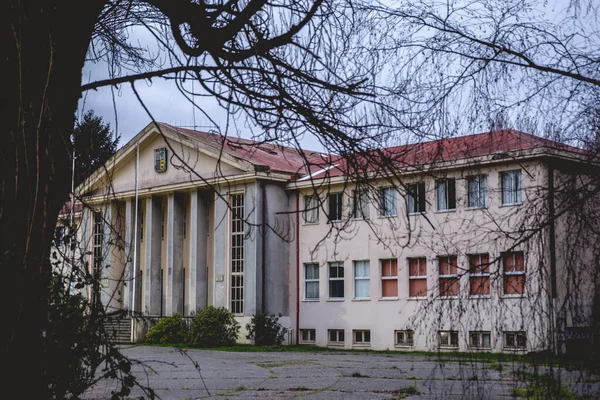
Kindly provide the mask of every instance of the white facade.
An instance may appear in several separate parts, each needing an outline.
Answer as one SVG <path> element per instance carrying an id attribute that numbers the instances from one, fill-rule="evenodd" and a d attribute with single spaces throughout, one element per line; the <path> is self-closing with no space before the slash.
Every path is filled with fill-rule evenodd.
<path id="1" fill-rule="evenodd" d="M 292 329 L 288 341 L 349 348 L 482 351 L 539 351 L 559 348 L 556 305 L 565 294 L 559 290 L 562 258 L 556 252 L 564 230 L 548 215 L 553 186 L 564 177 L 559 173 L 561 166 L 581 163 L 579 152 L 536 142 L 535 137 L 515 132 L 502 132 L 513 140 L 500 154 L 493 144 L 469 157 L 456 155 L 415 168 L 398 167 L 394 179 L 383 178 L 376 170 L 359 188 L 336 167 L 331 156 L 311 153 L 311 169 L 290 149 L 233 140 L 224 143 L 214 135 L 185 131 L 161 124 L 160 130 L 151 124 L 118 153 L 105 171 L 99 171 L 77 190 L 88 199 L 82 214 L 82 242 L 94 246 L 94 216 L 103 216 L 102 242 L 107 268 L 102 268 L 102 303 L 114 309 L 124 308 L 146 316 L 157 317 L 180 313 L 189 316 L 207 305 L 224 306 L 237 315 L 243 327 L 256 312 L 280 314 L 283 325 Z M 155 171 L 155 150 L 167 148 L 166 171 Z M 459 139 L 463 145 L 478 139 L 476 135 Z M 566 318 L 560 330 L 575 324 Z M 135 234 L 136 196 L 138 229 Z M 92 248 L 89 262 L 94 265 Z"/>

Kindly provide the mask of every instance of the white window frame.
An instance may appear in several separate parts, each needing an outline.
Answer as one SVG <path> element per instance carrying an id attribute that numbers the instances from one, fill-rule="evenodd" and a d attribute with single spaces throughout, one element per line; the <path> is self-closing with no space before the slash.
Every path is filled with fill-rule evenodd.
<path id="1" fill-rule="evenodd" d="M 336 192 L 332 193 L 328 193 L 328 212 L 327 219 L 328 217 L 328 222 L 339 222 L 343 220 L 343 192 Z M 336 214 L 340 214 L 335 216 L 337 218 L 332 218 L 331 211 L 331 201 L 332 197 L 337 197 L 338 201 L 336 209 Z"/>
<path id="2" fill-rule="evenodd" d="M 369 260 L 355 260 L 353 262 L 354 284 L 354 299 L 370 299 L 370 264 Z M 366 286 L 368 292 L 366 296 L 357 296 L 357 285 L 361 282 L 366 282 Z M 356 267 L 361 266 L 366 266 L 366 275 L 359 276 L 357 272 L 360 270 Z"/>
<path id="3" fill-rule="evenodd" d="M 455 298 L 459 296 L 460 292 L 460 288 L 458 270 L 458 259 L 457 255 L 447 255 L 443 256 L 438 256 L 438 286 L 441 288 L 439 281 L 441 279 L 452 279 L 456 281 L 457 291 L 457 295 L 442 294 L 440 289 L 439 297 Z M 443 258 L 447 259 L 447 263 L 450 264 L 450 261 L 453 257 L 456 261 L 457 267 L 456 273 L 452 274 L 443 274 L 439 273 L 440 265 Z"/>
<path id="4" fill-rule="evenodd" d="M 486 278 L 490 281 L 491 279 L 489 257 L 489 253 L 478 253 L 474 254 L 468 254 L 469 264 L 469 297 L 490 297 L 492 288 L 491 287 L 491 281 L 490 282 L 489 287 L 490 293 L 484 294 L 475 294 L 471 293 L 471 278 Z M 482 256 L 488 254 L 488 259 L 487 272 L 483 272 L 471 273 L 471 257 L 478 257 L 479 261 L 477 264 L 481 266 L 483 264 L 481 260 Z"/>
<path id="5" fill-rule="evenodd" d="M 469 347 L 475 349 L 491 349 L 491 331 L 469 331 Z M 484 336 L 488 336 L 488 346 L 484 345 L 484 339 L 483 341 Z"/>
<path id="6" fill-rule="evenodd" d="M 397 259 L 380 259 L 379 262 L 381 277 L 381 298 L 390 298 L 397 299 L 399 290 L 398 285 L 398 268 Z M 383 280 L 392 280 L 396 281 L 396 296 L 384 296 L 383 291 Z M 391 276 L 384 276 L 384 263 L 389 262 L 390 264 L 391 271 L 395 272 L 395 275 Z M 396 268 L 392 268 L 394 260 L 396 263 Z"/>
<path id="7" fill-rule="evenodd" d="M 329 299 L 340 300 L 345 298 L 345 283 L 344 281 L 345 277 L 344 262 L 334 261 L 336 262 L 328 262 L 328 279 L 329 283 L 328 288 L 328 295 Z M 342 289 L 343 295 L 340 297 L 333 297 L 331 291 L 331 283 L 340 281 L 342 282 Z M 331 276 L 331 268 L 334 267 L 343 272 L 343 276 L 341 277 L 338 276 L 334 277 Z"/>
<path id="8" fill-rule="evenodd" d="M 503 350 L 523 351 L 527 349 L 527 339 L 525 331 L 504 331 L 503 334 Z M 522 346 L 518 346 L 519 336 L 522 337 L 524 342 Z M 510 341 L 513 345 L 508 345 Z"/>
<path id="9" fill-rule="evenodd" d="M 437 211 L 451 211 L 456 210 L 456 183 L 454 178 L 447 178 L 443 179 L 435 180 L 436 190 L 436 199 Z M 454 197 L 453 201 L 454 203 L 454 207 L 450 207 L 450 197 L 449 182 L 452 181 L 454 186 Z"/>
<path id="10" fill-rule="evenodd" d="M 379 189 L 379 215 L 382 217 L 393 217 L 397 216 L 397 198 L 396 191 L 394 187 L 383 187 Z"/>
<path id="11" fill-rule="evenodd" d="M 304 291 L 304 300 L 319 300 L 319 272 L 319 263 L 305 263 L 304 266 L 304 276 L 305 280 Z M 309 284 L 313 284 L 316 283 L 317 289 L 317 297 L 308 297 L 308 292 L 309 294 L 308 288 Z M 308 278 L 308 267 L 312 267 L 314 272 L 316 272 L 316 279 L 314 274 L 312 278 Z"/>
<path id="12" fill-rule="evenodd" d="M 316 341 L 316 330 L 314 329 L 300 329 L 300 343 L 303 344 L 314 344 Z M 307 334 L 308 339 L 304 339 L 305 334 Z"/>
<path id="13" fill-rule="evenodd" d="M 92 253 L 93 259 L 92 268 L 92 273 L 96 276 L 100 277 L 102 272 L 102 265 L 104 261 L 103 247 L 104 243 L 104 224 L 103 213 L 100 211 L 96 211 L 92 213 L 93 217 L 93 239 L 92 243 L 93 249 Z"/>
<path id="14" fill-rule="evenodd" d="M 414 347 L 414 330 L 394 330 L 394 347 Z"/>
<path id="15" fill-rule="evenodd" d="M 317 194 L 311 195 L 304 195 L 304 207 L 303 218 L 305 224 L 319 224 L 319 198 Z"/>
<path id="16" fill-rule="evenodd" d="M 517 205 L 522 204 L 523 199 L 522 198 L 522 171 L 520 169 L 516 170 L 504 171 L 500 172 L 501 196 L 502 205 Z"/>
<path id="17" fill-rule="evenodd" d="M 416 182 L 405 185 L 407 186 L 407 194 L 406 198 L 407 202 L 407 210 L 408 214 L 418 214 L 425 213 L 427 208 L 426 203 L 426 188 L 424 182 Z M 420 209 L 421 197 L 423 197 L 423 210 Z M 423 189 L 423 193 L 419 193 L 419 189 L 421 186 Z M 413 191 L 416 196 L 413 196 Z"/>
<path id="18" fill-rule="evenodd" d="M 327 344 L 330 346 L 344 346 L 345 344 L 345 331 L 342 329 L 328 329 L 327 334 Z M 337 340 L 331 340 L 331 336 L 333 333 L 336 339 Z"/>
<path id="19" fill-rule="evenodd" d="M 422 296 L 411 296 L 410 293 L 410 284 L 412 280 L 425 280 L 426 284 L 427 292 L 429 291 L 427 279 L 427 258 L 425 257 L 409 257 L 408 260 L 408 264 L 409 286 L 409 298 L 426 298 L 427 296 L 428 295 Z M 424 260 L 425 264 L 425 275 L 416 275 L 412 276 L 410 270 L 410 261 L 413 260 L 418 260 L 419 262 L 419 273 L 421 273 L 420 263 Z"/>
<path id="20" fill-rule="evenodd" d="M 353 213 L 352 217 L 355 219 L 370 219 L 370 213 L 368 193 L 366 190 L 355 190 L 353 193 Z"/>
<path id="21" fill-rule="evenodd" d="M 487 175 L 483 174 L 467 176 L 467 207 L 475 209 L 478 208 L 488 208 L 488 196 Z"/>
<path id="22" fill-rule="evenodd" d="M 438 333 L 438 344 L 439 348 L 454 349 L 459 348 L 459 342 L 458 331 L 454 330 L 439 330 Z M 447 343 L 443 343 L 445 339 L 443 339 L 446 334 L 447 336 Z M 453 343 L 454 338 L 457 340 Z"/>
<path id="23" fill-rule="evenodd" d="M 356 346 L 370 346 L 371 344 L 371 334 L 370 330 L 366 329 L 361 329 L 363 330 L 353 330 L 352 333 L 352 337 L 353 345 Z"/>
<path id="24" fill-rule="evenodd" d="M 502 253 L 502 264 L 503 272 L 502 287 L 502 291 L 503 295 L 508 297 L 513 296 L 518 297 L 526 295 L 526 286 L 527 282 L 526 273 L 526 268 L 525 255 L 523 251 L 512 251 L 508 252 Z M 510 294 L 505 293 L 506 277 L 509 276 L 520 276 L 523 275 L 523 280 L 524 284 L 522 293 L 518 293 Z M 521 255 L 523 262 L 523 271 L 506 271 L 505 256 L 513 256 L 513 265 L 516 265 L 516 255 Z"/>
<path id="25" fill-rule="evenodd" d="M 229 247 L 230 253 L 230 285 L 229 289 L 230 301 L 230 311 L 235 315 L 244 315 L 244 283 L 245 257 L 244 253 L 245 233 L 245 226 L 244 219 L 245 213 L 244 206 L 245 198 L 244 193 L 233 193 L 229 195 L 230 205 L 230 236 L 231 242 Z M 234 257 L 234 248 L 241 248 L 240 257 Z"/>

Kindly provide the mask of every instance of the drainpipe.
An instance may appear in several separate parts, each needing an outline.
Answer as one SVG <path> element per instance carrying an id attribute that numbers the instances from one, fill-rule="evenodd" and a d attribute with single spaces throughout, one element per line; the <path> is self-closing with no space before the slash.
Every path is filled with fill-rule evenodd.
<path id="1" fill-rule="evenodd" d="M 300 343 L 299 342 L 299 326 L 300 304 L 299 296 L 300 294 L 300 259 L 299 236 L 300 232 L 299 225 L 299 209 L 300 195 L 298 191 L 296 194 L 296 251 L 296 344 Z"/>
<path id="2" fill-rule="evenodd" d="M 261 262 L 261 278 L 262 282 L 261 299 L 261 308 L 263 313 L 266 313 L 266 303 L 265 301 L 266 297 L 265 292 L 266 294 L 265 280 L 266 282 L 266 259 L 265 261 L 266 253 L 266 213 L 267 209 L 266 204 L 266 190 L 264 182 L 260 182 L 262 194 L 262 211 L 261 220 L 262 238 L 261 249 L 262 253 Z"/>
<path id="3" fill-rule="evenodd" d="M 550 267 L 551 279 L 551 322 L 554 326 L 555 331 L 553 336 L 554 348 L 554 352 L 556 355 L 559 351 L 558 346 L 558 323 L 556 313 L 557 289 L 556 255 L 555 226 L 555 208 L 554 199 L 555 195 L 554 182 L 554 168 L 551 160 L 547 163 L 548 177 L 548 194 L 549 226 Z"/>

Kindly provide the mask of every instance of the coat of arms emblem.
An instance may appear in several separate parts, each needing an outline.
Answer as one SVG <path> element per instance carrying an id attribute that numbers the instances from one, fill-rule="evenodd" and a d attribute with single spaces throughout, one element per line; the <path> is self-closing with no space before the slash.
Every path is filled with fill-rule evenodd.
<path id="1" fill-rule="evenodd" d="M 166 171 L 167 169 L 167 149 L 166 147 L 164 148 L 159 148 L 154 150 L 155 152 L 155 161 L 154 168 L 157 173 L 161 173 Z"/>

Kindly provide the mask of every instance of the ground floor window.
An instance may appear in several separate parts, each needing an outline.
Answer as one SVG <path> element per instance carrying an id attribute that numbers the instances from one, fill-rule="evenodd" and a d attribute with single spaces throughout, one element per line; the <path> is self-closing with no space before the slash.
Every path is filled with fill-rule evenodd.
<path id="1" fill-rule="evenodd" d="M 315 343 L 316 337 L 316 330 L 314 329 L 301 329 L 300 332 L 300 342 L 303 343 Z"/>
<path id="2" fill-rule="evenodd" d="M 438 343 L 440 348 L 458 348 L 458 331 L 438 331 Z"/>
<path id="3" fill-rule="evenodd" d="M 396 330 L 395 333 L 395 346 L 404 347 L 409 346 L 413 346 L 414 344 L 414 332 L 411 330 Z"/>
<path id="4" fill-rule="evenodd" d="M 358 345 L 369 345 L 371 341 L 370 332 L 370 330 L 353 330 L 353 344 Z"/>
<path id="5" fill-rule="evenodd" d="M 526 350 L 526 336 L 524 332 L 520 331 L 515 331 L 513 332 L 504 332 L 504 346 L 503 346 L 505 350 Z"/>
<path id="6" fill-rule="evenodd" d="M 342 345 L 342 347 L 345 343 L 345 339 L 344 330 L 334 329 L 329 329 L 328 332 L 328 344 L 331 345 Z"/>
<path id="7" fill-rule="evenodd" d="M 470 331 L 469 334 L 469 347 L 474 348 L 491 349 L 491 333 L 488 331 Z"/>

